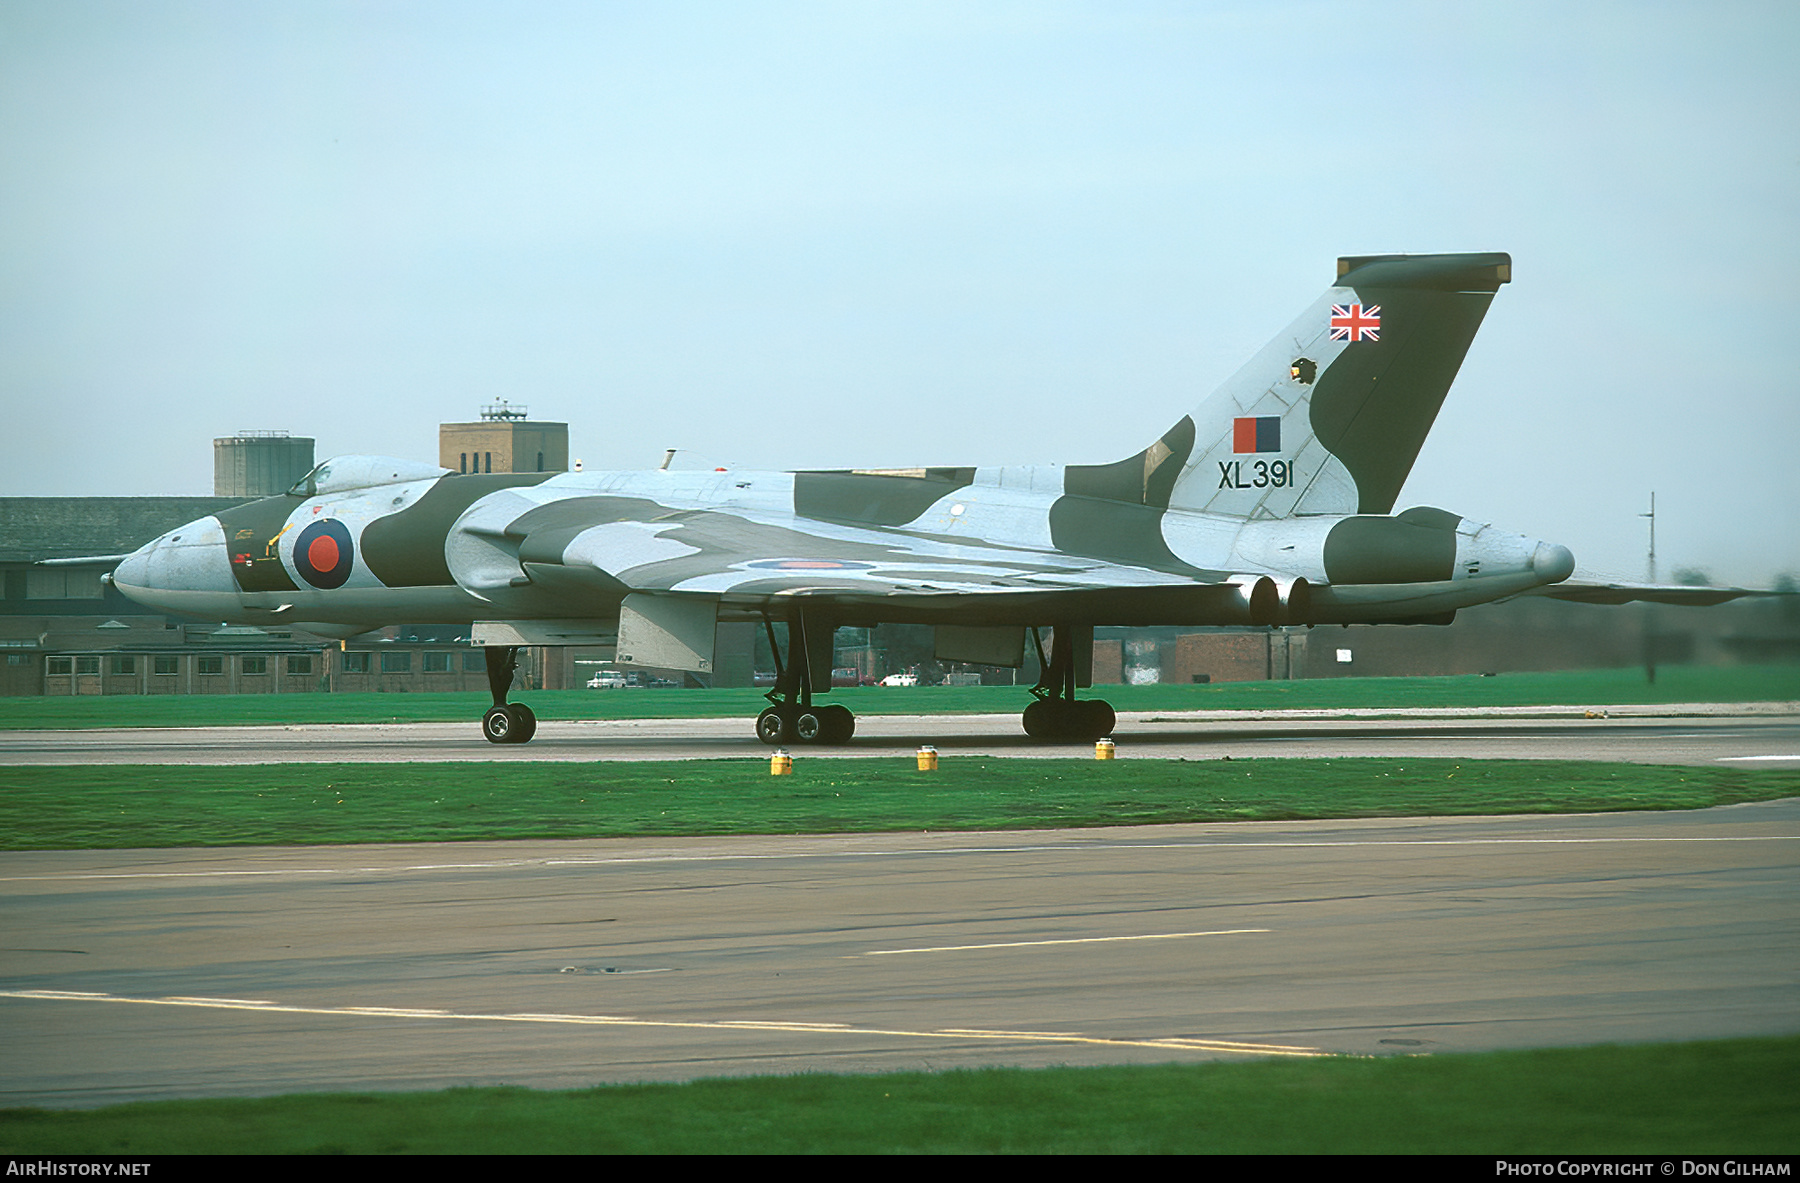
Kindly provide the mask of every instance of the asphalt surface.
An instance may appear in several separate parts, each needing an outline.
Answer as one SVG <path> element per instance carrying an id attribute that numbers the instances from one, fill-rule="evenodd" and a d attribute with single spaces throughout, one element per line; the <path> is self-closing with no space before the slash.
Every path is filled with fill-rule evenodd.
<path id="1" fill-rule="evenodd" d="M 1347 711 L 1131 713 L 1121 715 L 1114 734 L 1117 758 L 1319 757 L 1404 755 L 1421 757 L 1578 759 L 1669 764 L 1744 763 L 1748 766 L 1800 768 L 1800 718 L 1793 703 L 1679 706 L 1384 712 Z M 0 731 L 0 766 L 104 763 L 223 764 L 341 761 L 569 761 L 768 757 L 744 718 L 700 719 L 540 721 L 536 738 L 523 745 L 492 745 L 482 740 L 477 723 Z M 932 744 L 947 758 L 962 755 L 1033 757 L 1092 754 L 1092 744 L 1044 744 L 1023 735 L 1017 715 L 860 716 L 855 740 L 839 748 L 792 747 L 797 760 L 812 754 L 876 758 L 910 758 L 919 745 Z"/>
<path id="2" fill-rule="evenodd" d="M 755 1073 L 1150 1062 L 1328 1053 L 1389 1054 L 1800 1032 L 1800 799 L 1688 813 L 1230 824 L 1077 831 L 0 854 L 0 1105 L 83 1106 L 133 1099 L 507 1083 L 546 1087 Z M 1122 723 L 1120 755 L 1175 755 L 1185 743 L 1254 754 L 1425 753 L 1526 755 L 1800 766 L 1791 718 L 1295 720 Z M 708 730 L 722 721 L 597 741 L 591 725 L 548 725 L 524 756 L 593 760 L 642 747 L 655 755 L 767 753 L 751 739 Z M 384 732 L 350 758 L 457 758 L 431 727 L 282 731 L 299 759 L 344 758 L 345 733 Z M 969 718 L 870 726 L 854 747 L 903 754 L 925 733 L 944 751 L 1042 752 Z M 268 759 L 265 737 L 187 731 L 189 759 Z M 142 758 L 170 740 L 83 732 L 82 760 Z M 46 733 L 9 733 L 5 762 L 26 761 Z"/>
<path id="3" fill-rule="evenodd" d="M 200 851 L 15 853 L 0 859 L 6 922 L 0 1096 L 6 1104 L 83 1105 L 138 1098 L 511 1083 L 547 1087 L 749 1073 L 1176 1061 L 1262 1054 L 1434 1052 L 1795 1032 L 1800 1019 L 1800 801 L 1681 814 L 1206 825 L 1099 831 Z"/>

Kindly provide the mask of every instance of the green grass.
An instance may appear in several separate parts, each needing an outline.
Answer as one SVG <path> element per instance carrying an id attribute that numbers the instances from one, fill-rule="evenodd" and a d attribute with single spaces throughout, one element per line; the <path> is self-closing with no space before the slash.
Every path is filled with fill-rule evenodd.
<path id="1" fill-rule="evenodd" d="M 680 1153 L 1310 1153 L 1792 1155 L 1800 1146 L 1800 1036 L 1711 1042 L 1369 1059 L 1280 1060 L 1125 1068 L 1000 1069 L 853 1077 L 812 1075 L 610 1087 L 560 1092 L 476 1088 L 413 1094 L 334 1094 L 256 1099 L 137 1103 L 87 1111 L 0 1110 L 0 1154 L 144 1154 L 457 1153 L 663 1154 Z"/>
<path id="2" fill-rule="evenodd" d="M 1101 761 L 947 756 L 936 773 L 919 773 L 910 760 L 800 756 L 792 776 L 770 777 L 766 760 L 557 763 L 14 767 L 0 770 L 0 850 L 327 844 L 463 840 L 1047 828 L 1217 821 L 1685 809 L 1800 795 L 1800 774 L 1795 771 L 1543 761 L 1472 761 L 1377 758 L 1314 760 Z"/>
<path id="3" fill-rule="evenodd" d="M 1800 665 L 1662 667 L 1654 686 L 1634 669 L 1418 678 L 1358 678 L 1207 685 L 1101 686 L 1091 691 L 1124 711 L 1370 707 L 1454 707 L 1770 701 L 1800 701 Z M 306 694 L 215 696 L 152 695 L 8 698 L 0 701 L 0 729 L 193 726 L 263 724 L 439 722 L 478 719 L 491 700 L 485 693 L 433 694 Z M 765 703 L 755 690 L 526 691 L 513 697 L 530 703 L 541 719 L 704 717 L 754 716 Z M 1029 699 L 1023 687 L 913 687 L 834 690 L 831 698 L 862 714 L 1018 713 Z"/>

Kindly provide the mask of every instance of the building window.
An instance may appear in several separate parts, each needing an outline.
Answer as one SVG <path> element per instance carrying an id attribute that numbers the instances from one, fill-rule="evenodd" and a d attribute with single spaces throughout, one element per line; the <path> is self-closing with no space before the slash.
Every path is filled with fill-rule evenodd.
<path id="1" fill-rule="evenodd" d="M 463 670 L 468 671 L 475 671 L 486 672 L 486 660 L 484 651 L 478 649 L 463 652 Z"/>
<path id="2" fill-rule="evenodd" d="M 310 675 L 312 671 L 312 659 L 310 655 L 288 655 L 286 659 L 286 674 L 291 675 Z"/>
<path id="3" fill-rule="evenodd" d="M 136 675 L 136 662 L 134 656 L 117 656 L 112 659 L 112 674 L 117 675 Z"/>
<path id="4" fill-rule="evenodd" d="M 544 471 L 544 453 L 540 450 L 537 454 L 537 464 L 536 471 L 540 472 L 540 473 Z"/>
<path id="5" fill-rule="evenodd" d="M 342 669 L 345 674 L 367 674 L 370 670 L 370 654 L 366 652 L 343 652 L 342 657 Z"/>
<path id="6" fill-rule="evenodd" d="M 158 655 L 153 660 L 153 672 L 158 675 L 175 675 L 179 673 L 179 656 L 162 656 Z"/>
<path id="7" fill-rule="evenodd" d="M 451 668 L 451 660 L 452 654 L 448 652 L 437 652 L 427 651 L 422 656 L 422 668 L 424 672 L 449 672 Z"/>
<path id="8" fill-rule="evenodd" d="M 412 651 L 386 651 L 381 654 L 380 668 L 382 673 L 403 673 L 410 672 L 412 665 Z"/>
<path id="9" fill-rule="evenodd" d="M 75 659 L 77 674 L 96 675 L 100 672 L 100 658 L 96 655 L 91 656 L 79 656 Z"/>
<path id="10" fill-rule="evenodd" d="M 68 676 L 72 674 L 73 659 L 66 656 L 49 656 L 47 660 L 47 673 L 51 676 Z"/>
<path id="11" fill-rule="evenodd" d="M 7 664 L 10 666 L 17 666 L 27 664 L 29 660 L 28 656 L 24 654 L 7 654 Z"/>
<path id="12" fill-rule="evenodd" d="M 201 675 L 219 675 L 224 673 L 224 660 L 223 656 L 196 656 L 196 672 Z"/>
<path id="13" fill-rule="evenodd" d="M 491 474 L 493 471 L 493 466 L 492 453 L 489 452 L 484 453 L 486 465 L 486 471 Z"/>
<path id="14" fill-rule="evenodd" d="M 241 673 L 248 675 L 262 675 L 267 673 L 267 658 L 263 655 L 246 655 L 241 658 Z"/>

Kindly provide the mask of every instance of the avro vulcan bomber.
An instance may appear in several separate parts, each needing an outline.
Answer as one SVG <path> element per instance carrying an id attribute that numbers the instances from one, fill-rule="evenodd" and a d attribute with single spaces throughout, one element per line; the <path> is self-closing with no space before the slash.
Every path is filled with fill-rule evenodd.
<path id="1" fill-rule="evenodd" d="M 1138 453 L 1115 463 L 855 471 L 597 472 L 459 475 L 431 465 L 369 456 L 342 456 L 320 465 L 289 492 L 199 519 L 144 546 L 119 565 L 113 580 L 125 594 L 159 609 L 245 624 L 289 626 L 342 637 L 398 622 L 463 624 L 485 649 L 493 700 L 482 725 L 492 743 L 525 742 L 536 728 L 532 710 L 506 701 L 519 645 L 616 644 L 619 663 L 709 673 L 720 621 L 764 625 L 781 668 L 754 730 L 765 743 L 841 743 L 855 723 L 846 707 L 815 702 L 829 691 L 833 630 L 892 622 L 934 625 L 940 659 L 1019 667 L 1029 641 L 1043 670 L 1022 717 L 1026 732 L 1043 738 L 1098 738 L 1113 729 L 1113 708 L 1075 693 L 1088 682 L 1095 625 L 1271 625 L 1447 622 L 1458 610 L 1530 592 L 1609 602 L 1659 595 L 1656 590 L 1566 584 L 1575 567 L 1570 550 L 1431 507 L 1391 510 L 1471 341 L 1512 266 L 1506 253 L 1340 258 L 1335 283 L 1209 398 Z"/>

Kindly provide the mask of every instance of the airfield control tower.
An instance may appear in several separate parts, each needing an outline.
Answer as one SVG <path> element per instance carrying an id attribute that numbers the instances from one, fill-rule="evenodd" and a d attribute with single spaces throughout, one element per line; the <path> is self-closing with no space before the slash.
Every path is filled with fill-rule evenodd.
<path id="1" fill-rule="evenodd" d="M 527 408 L 502 399 L 481 409 L 478 422 L 444 423 L 440 425 L 440 465 L 458 473 L 505 472 L 559 472 L 568 470 L 568 423 L 530 421 Z"/>

